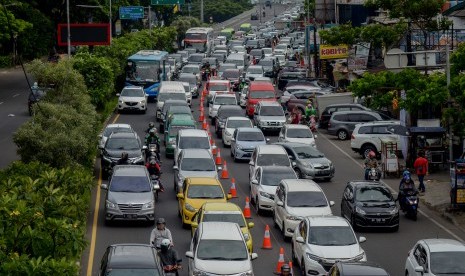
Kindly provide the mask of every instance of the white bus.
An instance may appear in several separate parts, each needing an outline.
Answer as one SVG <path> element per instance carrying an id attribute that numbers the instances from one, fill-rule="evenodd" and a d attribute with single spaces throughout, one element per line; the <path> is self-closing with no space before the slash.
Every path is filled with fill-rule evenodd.
<path id="1" fill-rule="evenodd" d="M 213 28 L 201 27 L 196 27 L 188 29 L 185 36 L 184 43 L 185 48 L 194 48 L 200 53 L 204 53 L 208 56 L 210 55 L 213 45 L 213 39 L 214 41 L 213 32 Z"/>

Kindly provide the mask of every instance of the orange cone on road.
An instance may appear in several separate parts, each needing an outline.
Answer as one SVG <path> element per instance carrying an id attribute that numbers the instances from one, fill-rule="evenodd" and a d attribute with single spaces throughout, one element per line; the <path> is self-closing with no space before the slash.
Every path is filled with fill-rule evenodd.
<path id="1" fill-rule="evenodd" d="M 268 225 L 266 225 L 265 230 L 264 238 L 263 240 L 262 249 L 272 249 L 272 246 L 270 236 L 270 229 Z"/>
<path id="2" fill-rule="evenodd" d="M 227 168 L 227 164 L 225 160 L 223 163 L 223 167 L 221 175 L 221 179 L 229 179 L 229 173 Z"/>
<path id="3" fill-rule="evenodd" d="M 285 264 L 284 257 L 284 250 L 282 246 L 280 249 L 278 262 L 276 268 L 275 272 L 276 274 L 280 274 L 281 272 L 281 267 Z"/>
<path id="4" fill-rule="evenodd" d="M 249 197 L 246 197 L 245 208 L 244 206 L 243 214 L 245 218 L 251 218 L 251 214 L 250 205 Z"/>
<path id="5" fill-rule="evenodd" d="M 218 149 L 217 152 L 215 161 L 216 165 L 221 165 L 222 163 L 222 161 L 220 153 L 220 149 Z"/>
<path id="6" fill-rule="evenodd" d="M 206 123 L 205 117 L 202 124 L 202 129 L 205 130 L 209 129 L 208 128 L 207 121 Z"/>
<path id="7" fill-rule="evenodd" d="M 215 156 L 217 155 L 218 149 L 215 144 L 214 140 L 212 139 L 213 142 L 211 146 L 212 150 L 212 155 Z"/>
<path id="8" fill-rule="evenodd" d="M 203 122 L 205 119 L 203 110 L 201 110 L 198 121 L 201 122 Z"/>
<path id="9" fill-rule="evenodd" d="M 237 192 L 235 182 L 235 178 L 232 178 L 231 181 L 231 185 L 229 193 L 229 195 L 230 193 L 232 198 L 237 198 Z"/>

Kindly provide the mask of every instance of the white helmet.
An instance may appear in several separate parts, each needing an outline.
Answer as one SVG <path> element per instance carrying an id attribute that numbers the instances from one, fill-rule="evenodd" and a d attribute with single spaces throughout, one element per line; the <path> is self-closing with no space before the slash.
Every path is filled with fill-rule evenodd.
<path id="1" fill-rule="evenodd" d="M 171 243 L 169 239 L 163 239 L 161 242 L 161 246 L 168 247 L 169 247 Z"/>

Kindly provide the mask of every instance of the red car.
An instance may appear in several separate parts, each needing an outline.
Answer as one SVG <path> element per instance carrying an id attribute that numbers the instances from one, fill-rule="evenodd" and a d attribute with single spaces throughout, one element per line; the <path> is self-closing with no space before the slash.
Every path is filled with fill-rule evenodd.
<path id="1" fill-rule="evenodd" d="M 277 101 L 277 98 L 274 86 L 270 83 L 266 82 L 258 82 L 252 81 L 248 88 L 246 99 L 246 113 L 249 117 L 253 117 L 254 111 L 256 104 L 260 101 Z"/>

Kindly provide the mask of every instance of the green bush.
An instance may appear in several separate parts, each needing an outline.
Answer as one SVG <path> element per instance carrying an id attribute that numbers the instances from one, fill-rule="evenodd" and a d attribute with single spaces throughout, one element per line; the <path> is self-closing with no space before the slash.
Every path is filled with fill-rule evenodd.
<path id="1" fill-rule="evenodd" d="M 0 68 L 7 68 L 13 66 L 13 62 L 12 62 L 13 60 L 12 56 L 0 56 Z"/>

